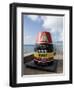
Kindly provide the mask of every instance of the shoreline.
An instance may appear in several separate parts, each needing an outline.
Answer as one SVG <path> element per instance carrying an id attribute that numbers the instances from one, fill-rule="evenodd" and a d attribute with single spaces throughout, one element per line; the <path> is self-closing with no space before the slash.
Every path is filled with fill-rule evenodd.
<path id="1" fill-rule="evenodd" d="M 34 54 L 34 52 L 30 52 L 32 53 L 24 53 L 24 57 L 29 56 Z"/>

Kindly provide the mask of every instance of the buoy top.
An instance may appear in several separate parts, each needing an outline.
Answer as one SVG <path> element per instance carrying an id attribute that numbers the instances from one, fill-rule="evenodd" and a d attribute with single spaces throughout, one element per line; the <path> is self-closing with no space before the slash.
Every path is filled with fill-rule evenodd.
<path id="1" fill-rule="evenodd" d="M 51 44 L 52 42 L 51 33 L 49 32 L 43 31 L 45 32 L 39 32 L 36 39 L 36 44 Z"/>

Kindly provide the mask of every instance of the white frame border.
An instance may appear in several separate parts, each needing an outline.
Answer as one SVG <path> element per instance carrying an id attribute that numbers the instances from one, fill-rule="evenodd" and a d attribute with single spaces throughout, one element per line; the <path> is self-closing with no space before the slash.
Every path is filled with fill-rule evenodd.
<path id="1" fill-rule="evenodd" d="M 17 63 L 16 61 L 17 67 L 17 83 L 25 83 L 40 82 L 45 82 L 49 81 L 47 82 L 56 81 L 62 81 L 69 80 L 69 10 L 63 10 L 57 9 L 59 10 L 51 9 L 42 9 L 32 8 L 28 8 L 24 7 L 26 8 L 20 7 L 18 7 L 17 10 Z M 22 42 L 21 34 L 22 36 L 21 32 L 22 34 L 21 30 L 22 26 L 21 28 L 21 13 L 44 13 L 48 14 L 52 13 L 55 14 L 64 14 L 65 16 L 65 20 L 64 35 L 65 33 L 64 37 L 65 41 L 64 39 L 64 58 L 65 62 L 64 63 L 64 67 L 65 69 L 63 74 L 52 74 L 54 75 L 50 74 L 46 74 L 42 75 L 43 74 L 39 75 L 27 75 L 26 77 L 26 74 L 23 78 L 21 75 L 21 64 L 22 66 L 21 61 L 21 56 L 22 58 L 21 51 L 21 40 Z"/>

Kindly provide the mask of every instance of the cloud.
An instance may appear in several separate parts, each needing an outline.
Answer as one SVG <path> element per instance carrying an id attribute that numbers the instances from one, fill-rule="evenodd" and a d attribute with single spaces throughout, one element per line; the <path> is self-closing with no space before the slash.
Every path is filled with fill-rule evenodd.
<path id="1" fill-rule="evenodd" d="M 42 26 L 43 28 L 48 30 L 52 33 L 56 32 L 54 31 L 59 31 L 61 27 L 62 29 L 63 27 L 63 18 L 62 17 L 54 16 L 43 16 L 42 15 L 41 20 L 43 20 L 43 25 Z"/>
<path id="2" fill-rule="evenodd" d="M 34 38 L 30 35 L 28 35 L 24 34 L 24 41 L 23 39 L 25 45 L 26 44 L 35 44 L 35 38 Z"/>
<path id="3" fill-rule="evenodd" d="M 63 41 L 64 37 L 63 31 L 61 34 L 60 32 L 60 36 L 59 41 Z"/>
<path id="4" fill-rule="evenodd" d="M 56 40 L 61 41 L 63 40 L 63 17 L 55 16 L 41 16 L 41 20 L 43 21 L 42 27 L 47 31 L 49 31 L 52 35 L 53 40 L 56 41 L 54 40 L 58 41 Z"/>
<path id="5" fill-rule="evenodd" d="M 42 22 L 42 27 L 43 29 L 52 33 L 54 33 L 56 31 L 57 32 L 61 32 L 63 28 L 63 17 L 55 16 L 46 16 L 32 15 L 27 15 L 27 17 L 31 19 L 33 21 L 42 21 L 43 23 Z"/>
<path id="6" fill-rule="evenodd" d="M 36 21 L 37 20 L 39 16 L 37 15 L 28 15 L 26 16 L 32 20 L 32 21 Z"/>
<path id="7" fill-rule="evenodd" d="M 43 32 L 44 30 L 50 32 L 52 35 L 53 40 L 56 41 L 54 40 L 58 41 L 62 41 L 63 39 L 63 35 L 64 37 L 63 32 L 63 17 L 59 16 L 47 16 L 33 15 L 27 15 L 27 17 L 33 21 L 38 21 L 39 23 L 39 21 L 43 23 L 41 24 L 42 26 L 41 25 Z M 29 36 L 25 35 L 24 40 L 25 43 L 33 43 L 36 41 L 32 39 L 35 39 L 31 36 Z"/>
<path id="8" fill-rule="evenodd" d="M 56 18 L 55 18 L 51 16 L 49 17 L 50 16 L 45 16 L 43 19 L 43 23 L 44 21 L 43 26 L 45 28 L 49 28 L 53 25 L 56 24 Z"/>
<path id="9" fill-rule="evenodd" d="M 25 36 L 25 39 L 30 39 L 31 37 L 32 36 L 27 36 L 29 35 Z"/>

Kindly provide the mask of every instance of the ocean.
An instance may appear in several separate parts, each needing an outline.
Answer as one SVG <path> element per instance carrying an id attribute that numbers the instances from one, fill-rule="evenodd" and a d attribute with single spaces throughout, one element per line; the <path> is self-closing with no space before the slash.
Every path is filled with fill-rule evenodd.
<path id="1" fill-rule="evenodd" d="M 24 54 L 34 52 L 34 49 L 35 45 L 24 45 Z"/>
<path id="2" fill-rule="evenodd" d="M 56 43 L 52 44 L 54 45 L 54 51 L 58 54 L 62 54 L 63 52 L 63 42 L 58 42 L 60 43 Z M 23 47 L 25 48 L 23 49 L 24 51 L 23 50 L 24 54 L 26 54 L 34 52 L 34 49 L 35 45 L 24 45 Z"/>

